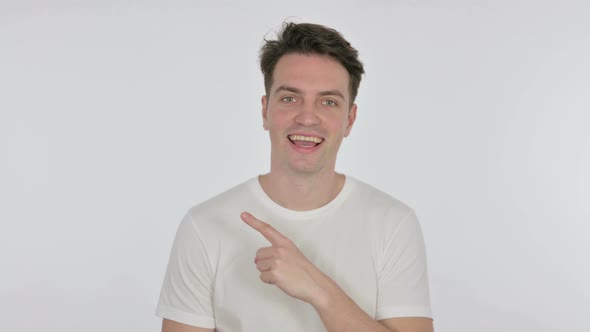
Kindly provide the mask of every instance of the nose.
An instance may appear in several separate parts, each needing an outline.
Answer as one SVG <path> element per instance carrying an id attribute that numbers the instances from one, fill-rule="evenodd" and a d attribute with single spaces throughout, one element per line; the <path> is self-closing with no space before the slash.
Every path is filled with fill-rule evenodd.
<path id="1" fill-rule="evenodd" d="M 319 124 L 320 122 L 315 105 L 311 103 L 304 103 L 300 109 L 295 119 L 298 124 L 305 126 L 313 126 Z"/>

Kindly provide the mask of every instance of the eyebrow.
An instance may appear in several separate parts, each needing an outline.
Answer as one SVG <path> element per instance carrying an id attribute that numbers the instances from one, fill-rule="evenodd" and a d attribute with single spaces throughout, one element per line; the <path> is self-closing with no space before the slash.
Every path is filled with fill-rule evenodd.
<path id="1" fill-rule="evenodd" d="M 284 86 L 280 86 L 273 92 L 277 93 L 280 91 L 287 91 L 292 92 L 298 94 L 303 94 L 302 90 L 295 87 L 287 86 L 282 85 Z M 320 96 L 337 96 L 345 100 L 345 98 L 343 94 L 338 90 L 328 90 L 326 91 L 322 91 L 317 94 Z"/>

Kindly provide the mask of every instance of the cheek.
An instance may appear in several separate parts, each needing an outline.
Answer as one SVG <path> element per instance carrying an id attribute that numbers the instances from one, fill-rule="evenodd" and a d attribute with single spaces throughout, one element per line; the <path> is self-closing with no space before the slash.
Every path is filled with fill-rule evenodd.
<path id="1" fill-rule="evenodd" d="M 287 127 L 289 123 L 289 117 L 288 112 L 280 112 L 275 111 L 267 117 L 267 123 L 270 128 L 275 130 L 279 130 L 283 129 Z"/>
<path id="2" fill-rule="evenodd" d="M 272 140 L 273 137 L 274 138 L 279 138 L 283 136 L 285 132 L 288 127 L 288 123 L 283 117 L 275 115 L 272 116 L 268 118 L 267 119 L 267 124 L 266 122 L 267 130 L 268 130 Z"/>
<path id="3" fill-rule="evenodd" d="M 342 116 L 338 116 L 333 118 L 326 122 L 326 126 L 331 132 L 338 133 L 346 134 L 349 125 L 348 118 L 343 118 Z"/>

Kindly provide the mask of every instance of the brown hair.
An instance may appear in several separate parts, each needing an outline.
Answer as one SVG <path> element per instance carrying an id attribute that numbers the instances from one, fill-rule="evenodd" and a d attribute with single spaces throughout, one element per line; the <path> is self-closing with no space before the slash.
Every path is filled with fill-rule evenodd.
<path id="1" fill-rule="evenodd" d="M 328 55 L 336 60 L 345 67 L 349 74 L 349 87 L 352 105 L 357 95 L 362 75 L 364 71 L 363 65 L 358 58 L 358 51 L 352 47 L 350 43 L 336 30 L 321 25 L 306 23 L 299 23 L 285 22 L 282 29 L 279 33 L 276 40 L 266 40 L 260 51 L 260 65 L 264 78 L 265 90 L 268 97 L 273 80 L 273 75 L 274 69 L 280 58 L 284 55 L 292 53 Z"/>

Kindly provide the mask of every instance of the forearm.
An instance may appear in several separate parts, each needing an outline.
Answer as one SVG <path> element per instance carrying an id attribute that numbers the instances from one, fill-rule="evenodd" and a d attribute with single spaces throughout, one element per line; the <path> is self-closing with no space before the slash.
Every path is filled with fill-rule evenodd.
<path id="1" fill-rule="evenodd" d="M 317 296 L 311 303 L 317 312 L 328 332 L 346 332 L 350 331 L 383 332 L 390 332 L 394 331 L 386 327 L 371 317 L 358 306 L 335 282 L 325 275 L 322 278 L 322 286 Z"/>

